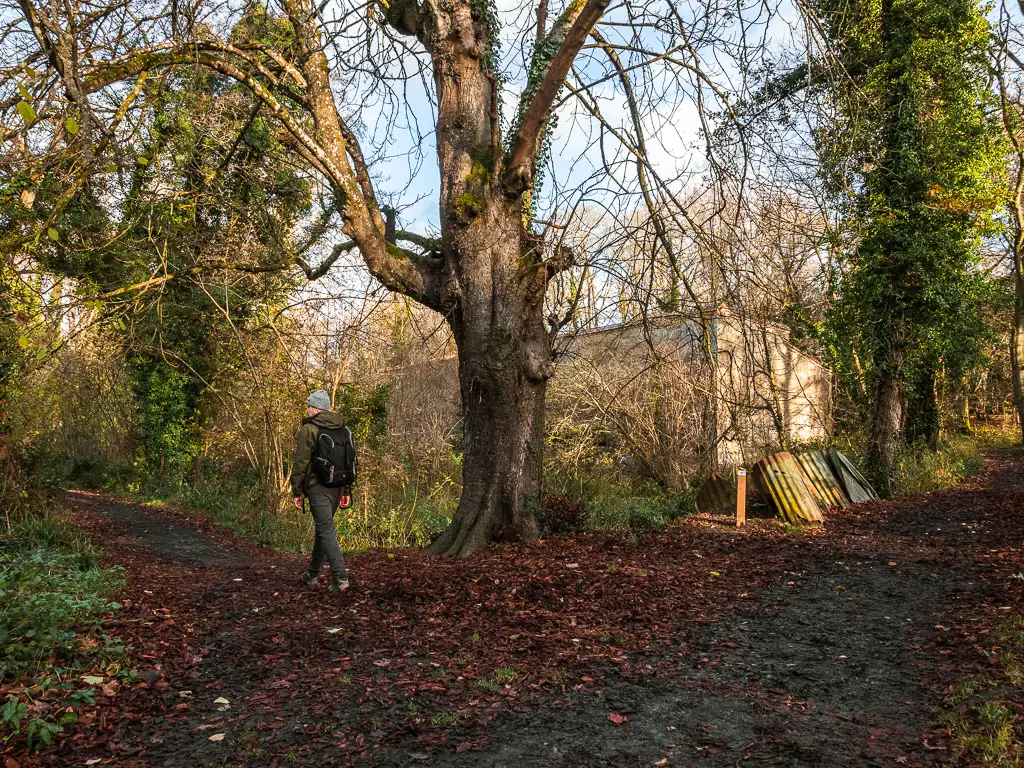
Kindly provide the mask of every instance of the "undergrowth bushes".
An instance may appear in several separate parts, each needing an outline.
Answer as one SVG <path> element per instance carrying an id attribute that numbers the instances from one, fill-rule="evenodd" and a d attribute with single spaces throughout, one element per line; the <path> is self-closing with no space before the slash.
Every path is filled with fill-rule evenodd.
<path id="1" fill-rule="evenodd" d="M 948 431 L 943 433 L 938 451 L 932 451 L 923 443 L 902 446 L 897 459 L 896 475 L 893 482 L 893 495 L 898 496 L 937 491 L 952 487 L 971 477 L 978 475 L 982 467 L 984 450 L 1014 447 L 1019 444 L 1016 434 L 1005 427 L 982 425 L 970 433 Z M 847 455 L 862 462 L 867 450 L 867 435 L 861 431 L 836 434 L 832 439 L 810 447 L 826 447 L 834 444 Z"/>
<path id="2" fill-rule="evenodd" d="M 353 494 L 353 507 L 336 514 L 336 526 L 342 548 L 349 551 L 378 547 L 426 546 L 447 527 L 459 503 L 459 456 L 453 455 L 439 466 L 423 467 L 402 456 L 390 457 L 382 451 L 361 450 L 360 481 Z M 271 547 L 288 552 L 307 553 L 312 543 L 313 527 L 309 513 L 296 510 L 285 495 L 278 499 L 275 512 L 256 484 L 247 481 L 245 472 L 186 480 L 178 486 L 140 483 L 136 474 L 106 470 L 99 464 L 77 462 L 71 459 L 49 459 L 45 476 L 50 483 L 127 494 L 144 503 L 172 505 L 203 512 L 212 522 Z M 635 484 L 622 477 L 567 478 L 551 475 L 549 484 L 554 490 L 545 495 L 538 514 L 543 536 L 594 532 L 631 537 L 695 511 L 694 494 L 667 492 L 650 483 Z"/>
<path id="3" fill-rule="evenodd" d="M 426 492 L 420 492 L 418 484 L 398 482 L 390 486 L 385 478 L 369 476 L 362 480 L 353 493 L 353 507 L 337 512 L 335 519 L 339 540 L 343 549 L 351 551 L 377 547 L 394 548 L 410 546 L 424 546 L 449 523 L 459 498 L 446 483 L 427 486 Z M 293 507 L 290 498 L 282 498 L 278 511 L 269 511 L 267 504 L 256 489 L 235 481 L 224 480 L 216 483 L 208 482 L 186 483 L 178 489 L 158 494 L 162 501 L 205 512 L 210 520 L 240 534 L 252 537 L 263 545 L 289 552 L 308 553 L 313 541 L 313 522 L 306 506 L 302 512 Z M 154 494 L 142 490 L 136 496 L 153 499 Z"/>
<path id="4" fill-rule="evenodd" d="M 313 522 L 308 512 L 296 510 L 287 494 L 268 501 L 263 490 L 244 470 L 230 473 L 219 471 L 171 485 L 145 479 L 123 467 L 105 468 L 102 463 L 63 457 L 49 457 L 41 463 L 40 475 L 48 484 L 126 494 L 143 503 L 173 505 L 205 513 L 212 522 L 285 552 L 308 552 L 313 540 Z M 376 547 L 425 546 L 448 525 L 458 503 L 457 467 L 454 462 L 443 471 L 426 472 L 399 457 L 394 458 L 360 447 L 361 478 L 353 494 L 353 508 L 338 512 L 336 523 L 341 546 L 349 551 Z"/>
<path id="5" fill-rule="evenodd" d="M 382 439 L 371 437 L 361 444 L 361 478 L 353 496 L 353 507 L 336 515 L 340 543 L 345 550 L 426 545 L 447 526 L 459 503 L 459 455 L 452 451 L 414 460 L 411 454 L 394 454 Z M 281 551 L 308 552 L 314 531 L 309 514 L 294 509 L 284 493 L 271 504 L 245 469 L 228 474 L 222 469 L 200 473 L 175 487 L 143 482 L 130 463 L 110 464 L 94 458 L 46 457 L 36 469 L 49 483 L 128 493 L 138 500 L 176 505 L 205 512 L 213 522 Z M 538 511 L 542 536 L 594 532 L 632 537 L 695 511 L 695 491 L 667 491 L 648 481 L 636 480 L 610 467 L 595 467 L 570 474 L 548 471 L 545 481 L 547 490 Z M 901 453 L 895 489 L 898 495 L 940 490 L 954 485 L 980 472 L 983 449 L 1013 444 L 1013 439 L 994 429 L 970 435 L 945 436 L 937 453 L 922 446 L 908 446 Z M 856 457 L 862 447 L 856 436 L 838 438 L 840 449 Z"/>
<path id="6" fill-rule="evenodd" d="M 650 529 L 661 528 L 672 520 L 692 514 L 695 510 L 695 494 L 691 492 L 668 492 L 649 484 L 643 484 L 638 487 L 627 483 L 607 480 L 597 489 L 587 489 L 589 483 L 584 479 L 583 490 L 567 490 L 569 483 L 561 482 L 561 490 L 547 493 L 543 499 L 539 516 L 543 535 L 570 535 L 578 533 L 592 532 L 632 537 Z M 552 486 L 559 487 L 558 478 L 553 478 Z"/>
<path id="7" fill-rule="evenodd" d="M 982 428 L 972 434 L 953 434 L 944 436 L 940 442 L 939 450 L 935 453 L 922 445 L 906 446 L 899 456 L 894 487 L 895 495 L 904 495 L 941 490 L 958 484 L 980 473 L 983 458 L 982 452 L 987 449 L 1009 447 L 1016 444 L 1014 439 L 1009 433 L 993 428 Z"/>
<path id="8" fill-rule="evenodd" d="M 242 535 L 249 536 L 263 545 L 288 552 L 301 552 L 312 540 L 312 520 L 307 516 L 292 514 L 286 509 L 273 513 L 257 487 L 246 485 L 237 478 L 225 478 L 218 481 L 201 480 L 194 482 L 187 482 L 175 489 L 166 489 L 157 496 L 166 502 L 205 513 L 211 521 Z M 142 488 L 136 495 L 142 497 L 158 495 Z"/>
<path id="9" fill-rule="evenodd" d="M 663 528 L 668 522 L 692 511 L 693 500 L 690 496 L 653 495 L 649 496 L 623 496 L 607 499 L 596 499 L 590 504 L 586 524 L 587 529 L 597 532 L 618 534 L 635 535 L 652 528 Z"/>
<path id="10" fill-rule="evenodd" d="M 4 680 L 26 674 L 37 675 L 49 665 L 63 665 L 74 657 L 75 629 L 97 616 L 115 611 L 119 607 L 111 598 L 124 583 L 121 569 L 103 568 L 97 554 L 88 543 L 69 534 L 64 523 L 48 515 L 29 518 L 0 540 L 0 646 L 3 650 L 0 671 Z"/>
<path id="11" fill-rule="evenodd" d="M 0 743 L 23 738 L 30 749 L 48 746 L 94 702 L 97 683 L 132 676 L 132 671 L 123 668 L 124 646 L 102 633 L 97 620 L 121 607 L 112 599 L 123 584 L 123 570 L 104 567 L 96 550 L 69 525 L 39 493 L 33 493 L 30 509 L 9 520 L 0 536 Z"/>

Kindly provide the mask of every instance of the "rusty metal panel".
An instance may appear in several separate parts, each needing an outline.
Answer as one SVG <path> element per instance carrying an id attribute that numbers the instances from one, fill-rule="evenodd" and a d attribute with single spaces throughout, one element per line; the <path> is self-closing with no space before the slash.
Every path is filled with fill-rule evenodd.
<path id="1" fill-rule="evenodd" d="M 737 499 L 737 486 L 735 476 L 724 477 L 714 474 L 705 481 L 700 490 L 697 497 L 697 509 L 701 512 L 717 512 L 730 511 L 735 508 Z"/>
<path id="2" fill-rule="evenodd" d="M 811 451 L 796 457 L 804 473 L 808 488 L 822 506 L 844 508 L 849 506 L 850 502 L 838 479 L 834 473 L 826 455 L 823 451 Z"/>
<path id="3" fill-rule="evenodd" d="M 849 458 L 832 446 L 828 449 L 827 456 L 835 474 L 845 491 L 848 498 L 854 503 L 859 503 L 878 499 L 879 497 L 871 485 Z"/>
<path id="4" fill-rule="evenodd" d="M 823 523 L 823 517 L 819 504 L 808 488 L 805 476 L 797 460 L 788 452 L 784 451 L 767 457 L 756 464 L 753 470 L 755 481 L 765 496 L 782 517 L 791 523 L 817 525 Z"/>

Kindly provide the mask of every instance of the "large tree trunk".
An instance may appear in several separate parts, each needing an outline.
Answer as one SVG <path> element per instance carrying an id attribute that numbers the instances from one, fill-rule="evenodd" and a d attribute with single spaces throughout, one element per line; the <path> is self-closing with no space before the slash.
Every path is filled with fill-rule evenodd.
<path id="1" fill-rule="evenodd" d="M 1015 205 L 1010 207 L 1014 216 L 1015 228 L 1013 245 L 1015 292 L 1015 301 L 1014 316 L 1011 331 L 1011 345 L 1010 352 L 1014 402 L 1018 417 L 1022 442 L 1024 442 L 1024 382 L 1022 378 L 1021 366 L 1024 361 L 1024 226 L 1019 208 Z"/>
<path id="2" fill-rule="evenodd" d="M 471 4 L 448 0 L 438 0 L 439 13 L 422 22 L 418 33 L 432 56 L 438 97 L 437 148 L 441 180 L 440 205 L 444 266 L 434 307 L 445 315 L 457 344 L 464 424 L 463 493 L 451 525 L 427 551 L 431 554 L 466 556 L 484 550 L 492 540 L 536 540 L 542 470 L 543 424 L 546 384 L 554 370 L 551 341 L 544 322 L 544 303 L 549 277 L 559 267 L 544 260 L 543 249 L 526 224 L 523 195 L 531 188 L 533 168 L 546 120 L 547 109 L 559 89 L 572 58 L 556 54 L 534 98 L 524 109 L 508 155 L 503 152 L 499 126 L 498 81 L 489 68 L 486 21 L 473 16 Z M 606 0 L 589 0 L 566 11 L 556 25 L 561 49 L 581 45 L 606 4 Z"/>
<path id="3" fill-rule="evenodd" d="M 430 554 L 466 556 L 483 550 L 494 540 L 536 540 L 539 531 L 536 515 L 540 497 L 546 385 L 553 372 L 551 343 L 542 320 L 546 275 L 521 226 L 521 205 L 487 193 L 478 217 L 466 228 L 454 233 L 461 251 L 456 278 L 461 287 L 459 304 L 448 318 L 458 348 L 460 386 L 464 420 L 463 494 L 452 524 L 428 550 Z"/>
<path id="4" fill-rule="evenodd" d="M 905 385 L 895 372 L 902 369 L 902 360 L 898 354 L 891 351 L 887 356 L 886 365 L 877 374 L 873 416 L 866 463 L 869 477 L 881 495 L 889 498 L 892 494 L 892 481 L 895 470 L 901 432 L 903 425 Z"/>
<path id="5" fill-rule="evenodd" d="M 1015 159 L 1012 194 L 1007 208 L 1011 216 L 1013 270 L 1015 293 L 1014 311 L 1010 343 L 1011 371 L 1014 405 L 1017 413 L 1022 442 L 1024 442 L 1024 384 L 1021 367 L 1024 362 L 1024 140 L 1021 133 L 1021 103 L 1012 100 L 1007 88 L 1005 73 L 1001 68 L 997 68 L 1001 113 L 1005 133 L 1014 151 Z M 1003 59 L 999 56 L 996 63 L 1003 63 Z"/>
<path id="6" fill-rule="evenodd" d="M 535 511 L 539 508 L 542 474 L 543 425 L 546 381 L 535 382 L 523 375 L 497 376 L 490 370 L 500 356 L 491 354 L 487 359 L 479 355 L 466 355 L 459 361 L 465 428 L 463 467 L 463 490 L 459 506 L 451 525 L 427 551 L 431 554 L 464 556 L 485 550 L 492 541 L 535 541 L 540 533 Z M 501 362 L 515 368 L 516 351 L 509 349 L 500 353 Z"/>

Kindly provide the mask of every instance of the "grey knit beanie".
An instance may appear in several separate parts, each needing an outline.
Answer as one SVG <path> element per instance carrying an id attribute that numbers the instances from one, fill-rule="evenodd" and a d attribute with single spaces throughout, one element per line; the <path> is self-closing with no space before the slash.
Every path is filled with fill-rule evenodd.
<path id="1" fill-rule="evenodd" d="M 331 407 L 329 394 L 324 390 L 317 390 L 310 395 L 306 401 L 307 405 L 325 411 L 329 411 Z"/>

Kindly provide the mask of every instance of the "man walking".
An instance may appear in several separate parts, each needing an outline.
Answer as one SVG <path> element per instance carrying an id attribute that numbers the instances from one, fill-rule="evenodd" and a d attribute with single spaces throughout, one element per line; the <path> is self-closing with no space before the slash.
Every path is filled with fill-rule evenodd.
<path id="1" fill-rule="evenodd" d="M 300 576 L 303 583 L 312 585 L 318 577 L 325 558 L 329 562 L 332 578 L 329 589 L 334 592 L 344 591 L 350 587 L 345 564 L 334 525 L 334 516 L 339 506 L 348 507 L 350 488 L 325 482 L 314 466 L 314 460 L 319 461 L 318 450 L 322 430 L 344 430 L 344 425 L 340 416 L 330 410 L 330 397 L 325 390 L 316 390 L 307 399 L 307 416 L 303 421 L 296 440 L 296 446 L 291 465 L 290 483 L 295 507 L 303 510 L 303 497 L 308 498 L 315 529 L 315 537 L 309 569 Z M 328 435 L 325 440 L 333 446 Z"/>

